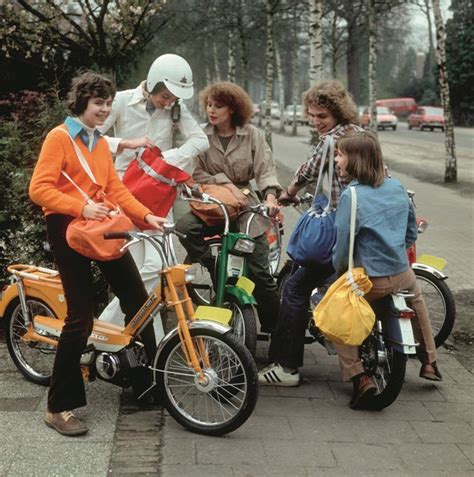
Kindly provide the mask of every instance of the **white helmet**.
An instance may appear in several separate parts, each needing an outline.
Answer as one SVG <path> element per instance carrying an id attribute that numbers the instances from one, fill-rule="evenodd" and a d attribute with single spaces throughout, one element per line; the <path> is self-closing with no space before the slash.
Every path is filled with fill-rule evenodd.
<path id="1" fill-rule="evenodd" d="M 168 90 L 176 97 L 184 99 L 188 99 L 192 97 L 194 92 L 191 67 L 185 59 L 180 56 L 173 54 L 165 54 L 160 56 L 154 61 L 149 70 L 146 83 L 148 92 L 152 92 L 155 87 L 159 82 L 163 82 Z"/>

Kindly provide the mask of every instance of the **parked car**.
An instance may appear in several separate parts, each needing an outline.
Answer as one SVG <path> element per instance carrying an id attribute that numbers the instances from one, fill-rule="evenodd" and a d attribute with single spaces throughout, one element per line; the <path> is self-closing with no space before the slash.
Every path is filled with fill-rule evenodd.
<path id="1" fill-rule="evenodd" d="M 271 112 L 271 118 L 274 119 L 280 119 L 281 113 L 280 108 L 278 102 L 274 101 L 272 101 L 270 106 Z M 264 117 L 266 113 L 266 103 L 267 102 L 263 101 L 260 106 L 261 116 Z"/>
<path id="2" fill-rule="evenodd" d="M 398 119 L 387 107 L 377 106 L 377 128 L 384 130 L 387 128 L 391 128 L 392 130 L 396 130 L 397 128 Z M 360 118 L 361 125 L 365 128 L 369 127 L 370 121 L 369 107 L 366 107 L 363 112 Z"/>
<path id="3" fill-rule="evenodd" d="M 309 123 L 304 113 L 304 109 L 302 105 L 297 105 L 296 108 L 296 120 L 297 124 L 301 124 L 301 125 Z M 294 105 L 289 105 L 285 108 L 284 115 L 285 123 L 287 124 L 291 124 L 293 123 L 294 113 Z"/>
<path id="4" fill-rule="evenodd" d="M 260 114 L 261 110 L 260 105 L 257 103 L 253 103 L 253 111 L 252 116 L 258 116 Z"/>
<path id="5" fill-rule="evenodd" d="M 436 127 L 444 131 L 445 123 L 444 113 L 442 108 L 430 106 L 422 106 L 424 107 L 419 107 L 417 111 L 408 117 L 408 128 L 411 129 L 415 127 L 419 127 L 422 132 L 425 129 L 430 129 L 432 132 Z"/>

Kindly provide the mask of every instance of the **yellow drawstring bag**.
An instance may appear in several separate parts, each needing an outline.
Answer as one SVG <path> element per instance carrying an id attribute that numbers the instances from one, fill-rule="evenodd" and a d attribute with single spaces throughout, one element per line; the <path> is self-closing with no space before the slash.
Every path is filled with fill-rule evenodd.
<path id="1" fill-rule="evenodd" d="M 358 346 L 365 340 L 370 333 L 375 323 L 375 313 L 364 297 L 372 288 L 372 284 L 362 267 L 354 268 L 353 263 L 353 256 L 355 232 L 355 224 L 357 205 L 357 195 L 354 187 L 350 187 L 352 200 L 351 209 L 350 243 L 349 252 L 349 270 L 332 284 L 321 301 L 313 311 L 313 320 L 320 331 L 328 340 L 335 343 Z"/>

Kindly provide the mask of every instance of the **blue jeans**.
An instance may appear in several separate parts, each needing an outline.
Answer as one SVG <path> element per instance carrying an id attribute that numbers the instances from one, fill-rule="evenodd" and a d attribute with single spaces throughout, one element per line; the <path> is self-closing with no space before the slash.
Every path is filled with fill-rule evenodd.
<path id="1" fill-rule="evenodd" d="M 269 352 L 269 362 L 277 362 L 287 368 L 297 368 L 303 365 L 303 359 L 305 332 L 308 327 L 310 317 L 309 308 L 309 301 L 312 290 L 316 287 L 323 285 L 326 279 L 334 273 L 333 264 L 319 265 L 315 268 L 299 267 L 289 278 L 284 289 L 278 320 L 272 336 Z"/>

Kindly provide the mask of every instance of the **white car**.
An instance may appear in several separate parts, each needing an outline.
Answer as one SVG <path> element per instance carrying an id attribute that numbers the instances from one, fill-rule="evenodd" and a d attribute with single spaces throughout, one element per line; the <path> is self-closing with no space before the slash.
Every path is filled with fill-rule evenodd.
<path id="1" fill-rule="evenodd" d="M 302 105 L 297 105 L 296 108 L 296 120 L 297 124 L 301 124 L 301 125 L 309 123 L 304 113 L 304 109 Z M 291 124 L 293 123 L 294 113 L 294 105 L 288 105 L 285 109 L 284 113 L 285 123 L 287 124 Z"/>

